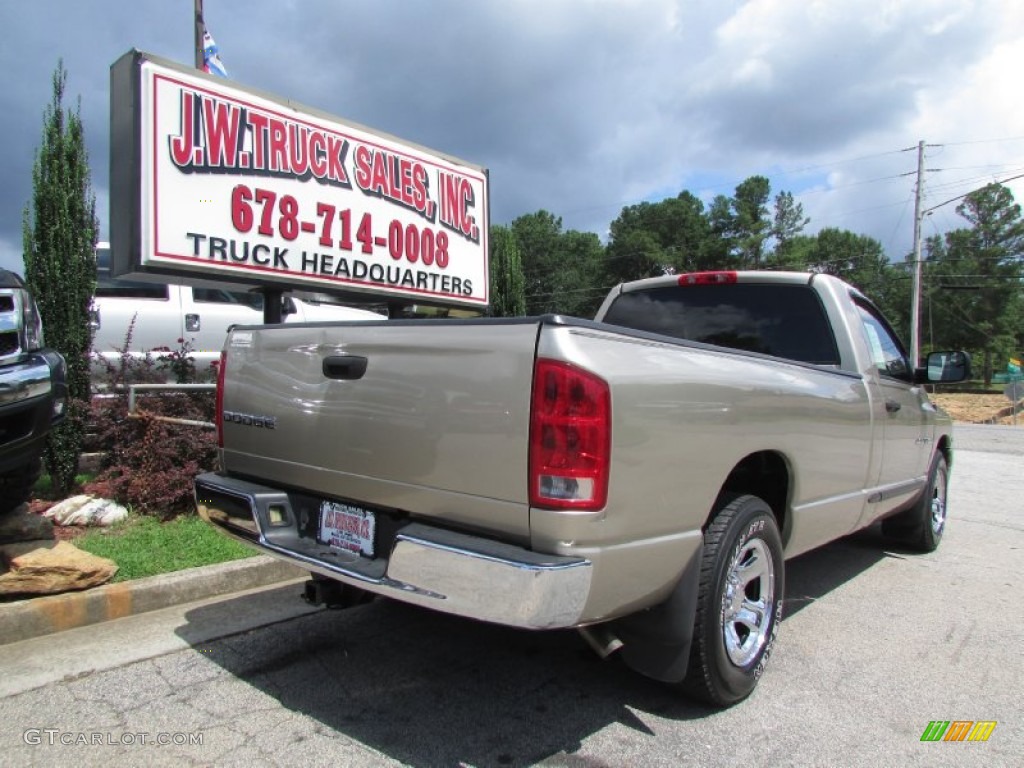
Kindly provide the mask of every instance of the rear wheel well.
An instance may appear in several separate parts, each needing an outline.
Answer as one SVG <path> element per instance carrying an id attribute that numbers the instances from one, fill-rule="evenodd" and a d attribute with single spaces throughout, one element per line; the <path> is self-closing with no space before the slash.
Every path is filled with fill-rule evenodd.
<path id="1" fill-rule="evenodd" d="M 720 490 L 714 509 L 719 509 L 723 496 L 749 494 L 759 497 L 770 506 L 775 517 L 784 543 L 788 541 L 789 536 L 787 512 L 790 488 L 790 472 L 788 463 L 780 453 L 772 451 L 764 451 L 748 455 L 733 468 Z M 710 514 L 705 526 L 711 520 Z"/>

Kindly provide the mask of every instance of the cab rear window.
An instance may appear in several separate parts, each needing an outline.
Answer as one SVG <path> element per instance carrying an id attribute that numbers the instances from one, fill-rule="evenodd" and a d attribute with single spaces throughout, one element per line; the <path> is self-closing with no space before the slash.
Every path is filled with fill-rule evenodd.
<path id="1" fill-rule="evenodd" d="M 616 299 L 603 319 L 607 323 L 692 341 L 766 354 L 801 362 L 823 365 L 838 365 L 840 360 L 832 329 L 819 298 L 809 286 L 802 285 L 740 284 L 689 286 L 668 286 L 624 293 Z"/>

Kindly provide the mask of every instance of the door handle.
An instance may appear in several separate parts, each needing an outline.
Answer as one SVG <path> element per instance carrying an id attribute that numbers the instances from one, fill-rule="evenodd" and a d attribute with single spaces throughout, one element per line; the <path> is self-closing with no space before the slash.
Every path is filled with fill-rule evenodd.
<path id="1" fill-rule="evenodd" d="M 201 327 L 200 314 L 188 313 L 185 316 L 185 328 L 186 332 L 199 332 Z"/>
<path id="2" fill-rule="evenodd" d="M 891 413 L 895 413 L 899 411 L 902 407 L 900 402 L 893 400 L 886 400 L 885 405 L 887 412 Z"/>
<path id="3" fill-rule="evenodd" d="M 337 355 L 324 358 L 322 365 L 322 370 L 325 377 L 338 380 L 359 380 L 365 373 L 369 361 L 366 357 L 350 355 Z"/>

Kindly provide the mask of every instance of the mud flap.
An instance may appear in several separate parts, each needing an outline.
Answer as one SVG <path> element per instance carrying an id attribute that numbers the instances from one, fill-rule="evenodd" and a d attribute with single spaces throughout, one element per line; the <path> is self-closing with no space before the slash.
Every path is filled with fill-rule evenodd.
<path id="1" fill-rule="evenodd" d="M 693 553 L 672 593 L 665 601 L 647 610 L 616 620 L 609 627 L 625 643 L 619 654 L 630 668 L 643 675 L 666 683 L 677 683 L 683 680 L 687 670 L 694 627 L 703 550 L 702 545 Z"/>

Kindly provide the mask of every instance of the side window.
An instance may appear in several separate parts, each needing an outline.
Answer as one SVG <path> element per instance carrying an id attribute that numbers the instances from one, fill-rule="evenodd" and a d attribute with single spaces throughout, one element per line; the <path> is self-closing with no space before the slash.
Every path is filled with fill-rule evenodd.
<path id="1" fill-rule="evenodd" d="M 862 321 L 872 360 L 882 375 L 908 380 L 912 373 L 907 357 L 900 343 L 885 321 L 870 307 L 857 302 L 857 307 Z"/>
<path id="2" fill-rule="evenodd" d="M 168 300 L 169 293 L 167 284 L 155 283 L 119 278 L 114 278 L 110 276 L 111 266 L 110 251 L 108 247 L 98 247 L 96 251 L 97 275 L 97 285 L 95 295 L 99 297 L 162 300 Z"/>
<path id="3" fill-rule="evenodd" d="M 232 304 L 237 303 L 229 293 L 220 289 L 202 288 L 193 288 L 193 298 L 195 302 Z"/>
<path id="4" fill-rule="evenodd" d="M 240 304 L 255 309 L 262 309 L 262 298 L 261 294 L 225 290 L 220 289 L 196 287 L 192 289 L 194 301 L 203 303 Z"/>
<path id="5" fill-rule="evenodd" d="M 101 297 L 145 299 L 168 300 L 168 288 L 166 284 L 149 283 L 138 281 L 111 278 L 102 274 L 98 274 L 96 296 Z"/>

